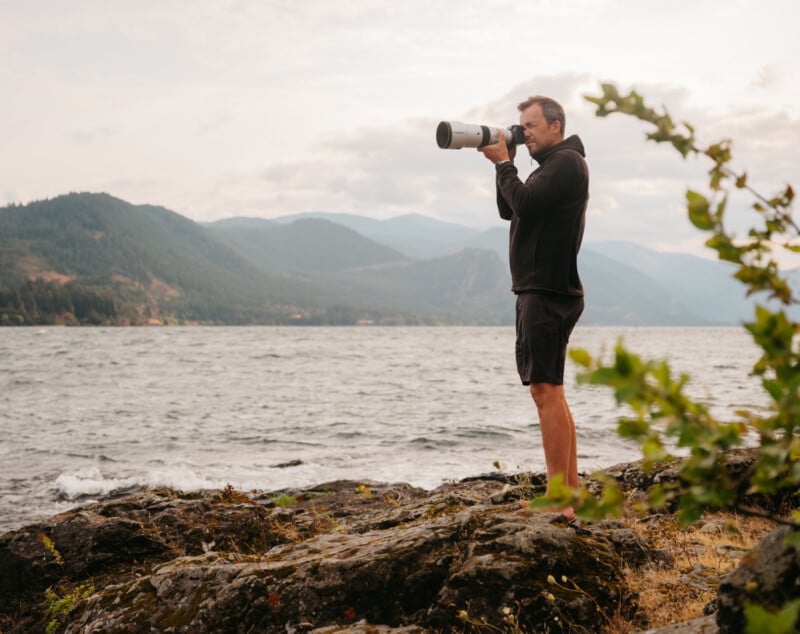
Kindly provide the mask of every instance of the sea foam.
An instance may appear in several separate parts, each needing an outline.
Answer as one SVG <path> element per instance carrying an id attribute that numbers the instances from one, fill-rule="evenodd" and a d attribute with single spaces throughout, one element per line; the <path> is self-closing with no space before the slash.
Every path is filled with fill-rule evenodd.
<path id="1" fill-rule="evenodd" d="M 89 498 L 99 498 L 144 489 L 170 488 L 179 491 L 192 491 L 222 488 L 227 484 L 199 476 L 191 469 L 184 467 L 160 470 L 129 477 L 105 477 L 97 468 L 77 473 L 63 473 L 56 478 L 54 485 L 58 497 L 69 501 Z"/>

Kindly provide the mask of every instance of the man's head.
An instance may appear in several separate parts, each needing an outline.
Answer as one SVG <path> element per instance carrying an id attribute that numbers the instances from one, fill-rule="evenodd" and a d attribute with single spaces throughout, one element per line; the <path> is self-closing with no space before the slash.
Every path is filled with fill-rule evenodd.
<path id="1" fill-rule="evenodd" d="M 531 156 L 560 142 L 564 139 L 564 135 L 566 119 L 563 108 L 553 99 L 542 96 L 533 96 L 520 103 L 518 107 L 520 114 L 520 122 L 525 132 L 526 145 Z"/>

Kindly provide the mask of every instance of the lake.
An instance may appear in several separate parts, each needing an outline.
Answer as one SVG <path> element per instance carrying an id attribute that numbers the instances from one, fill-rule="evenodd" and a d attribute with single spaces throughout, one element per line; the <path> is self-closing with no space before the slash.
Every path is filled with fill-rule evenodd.
<path id="1" fill-rule="evenodd" d="M 536 415 L 528 390 L 519 383 L 514 364 L 514 333 L 511 327 L 173 327 L 165 328 L 0 328 L 0 533 L 116 492 L 164 486 L 185 490 L 225 487 L 266 490 L 318 484 L 338 479 L 403 482 L 431 489 L 444 481 L 492 471 L 497 460 L 509 471 L 545 471 Z M 691 393 L 707 402 L 717 416 L 732 417 L 735 409 L 764 407 L 766 401 L 757 379 L 748 375 L 758 351 L 742 328 L 619 328 L 577 326 L 570 346 L 609 352 L 621 336 L 630 349 L 649 357 L 669 359 L 674 369 L 692 374 Z M 587 471 L 639 458 L 639 449 L 615 436 L 616 418 L 622 413 L 606 388 L 576 386 L 574 366 L 568 361 L 564 385 L 577 427 L 580 471 Z"/>

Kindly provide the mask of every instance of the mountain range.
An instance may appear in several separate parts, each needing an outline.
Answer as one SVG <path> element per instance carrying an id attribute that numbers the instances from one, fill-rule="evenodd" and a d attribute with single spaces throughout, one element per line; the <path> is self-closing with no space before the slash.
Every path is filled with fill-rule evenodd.
<path id="1" fill-rule="evenodd" d="M 390 324 L 513 324 L 513 304 L 507 260 L 507 228 L 502 225 L 484 231 L 415 214 L 380 220 L 353 215 L 316 212 L 271 219 L 233 217 L 203 225 L 162 207 L 130 204 L 107 194 L 73 193 L 47 200 L 0 208 L 0 323 L 51 323 Z M 732 279 L 732 266 L 686 254 L 656 252 L 627 242 L 586 243 L 580 254 L 580 269 L 587 296 L 582 323 L 604 325 L 704 325 L 735 324 L 751 317 L 753 300 L 743 298 L 743 287 Z"/>
<path id="2" fill-rule="evenodd" d="M 734 325 L 751 318 L 758 298 L 745 298 L 743 286 L 732 277 L 735 269 L 731 264 L 684 253 L 655 251 L 626 241 L 596 242 L 586 241 L 579 254 L 579 266 L 586 293 L 587 307 L 581 321 L 601 325 Z M 474 249 L 494 252 L 502 262 L 504 278 L 508 279 L 508 231 L 506 225 L 480 230 L 416 215 L 400 216 L 386 220 L 377 220 L 356 215 L 310 212 L 280 217 L 272 222 L 288 224 L 307 219 L 325 219 L 347 227 L 374 241 L 389 246 L 409 258 L 443 257 L 465 249 Z M 798 278 L 792 271 L 789 279 Z M 243 224 L 253 220 L 239 219 Z"/>

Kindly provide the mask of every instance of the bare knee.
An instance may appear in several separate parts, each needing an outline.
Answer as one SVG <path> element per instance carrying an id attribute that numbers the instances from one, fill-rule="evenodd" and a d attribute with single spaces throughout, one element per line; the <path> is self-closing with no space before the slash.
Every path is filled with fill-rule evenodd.
<path id="1" fill-rule="evenodd" d="M 546 408 L 554 402 L 563 398 L 563 386 L 546 383 L 532 383 L 530 386 L 530 393 L 538 409 Z"/>

